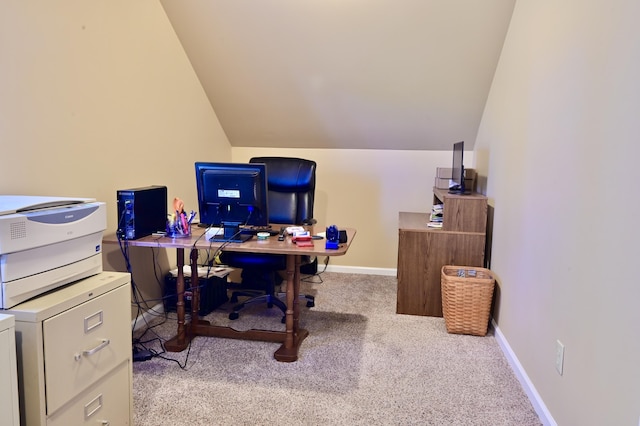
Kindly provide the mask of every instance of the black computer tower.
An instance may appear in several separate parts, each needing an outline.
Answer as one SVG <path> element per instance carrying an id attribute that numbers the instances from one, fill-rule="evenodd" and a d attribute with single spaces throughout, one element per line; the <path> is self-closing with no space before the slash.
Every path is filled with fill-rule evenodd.
<path id="1" fill-rule="evenodd" d="M 117 190 L 118 220 L 118 228 L 117 233 L 120 239 L 133 240 L 138 239 L 156 232 L 165 231 L 167 216 L 167 186 L 152 186 L 122 190 Z"/>
<path id="2" fill-rule="evenodd" d="M 227 277 L 220 277 L 212 276 L 208 278 L 200 277 L 198 281 L 200 289 L 199 316 L 205 316 L 229 300 L 227 293 Z M 177 311 L 177 277 L 170 273 L 165 276 L 164 299 L 164 306 L 166 311 Z M 191 287 L 191 277 L 184 277 L 185 287 L 184 297 L 185 309 L 187 313 L 191 312 L 191 304 L 193 293 Z"/>

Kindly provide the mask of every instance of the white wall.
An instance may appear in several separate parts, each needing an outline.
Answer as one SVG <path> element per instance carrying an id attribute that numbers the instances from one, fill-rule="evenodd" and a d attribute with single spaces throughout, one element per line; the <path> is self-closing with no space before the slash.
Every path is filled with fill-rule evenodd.
<path id="1" fill-rule="evenodd" d="M 331 265 L 361 267 L 370 272 L 394 274 L 397 266 L 398 216 L 400 211 L 430 212 L 433 200 L 432 190 L 437 167 L 451 167 L 452 151 L 343 150 L 325 149 L 285 149 L 253 148 L 232 148 L 233 161 L 247 161 L 254 156 L 290 156 L 306 158 L 317 162 L 317 182 L 314 214 L 321 229 L 334 223 L 339 227 L 355 227 L 358 233 L 345 257 L 331 257 Z M 467 166 L 473 164 L 473 154 L 465 153 Z"/>
<path id="2" fill-rule="evenodd" d="M 637 425 L 640 414 L 640 308 L 640 287 L 634 270 L 640 236 L 636 215 L 639 210 L 636 163 L 640 155 L 638 116 L 640 109 L 640 34 L 638 24 L 640 2 L 590 0 L 562 2 L 550 1 L 518 1 L 488 100 L 477 141 L 478 168 L 486 178 L 486 192 L 495 210 L 491 269 L 498 275 L 500 298 L 496 321 L 556 422 L 561 425 Z M 555 369 L 556 339 L 565 345 L 564 375 L 560 376 Z"/>
<path id="3" fill-rule="evenodd" d="M 91 197 L 107 203 L 108 232 L 114 233 L 117 226 L 116 190 L 155 184 L 168 186 L 169 197 L 182 196 L 188 206 L 196 207 L 195 173 L 193 167 L 194 160 L 230 160 L 230 145 L 158 0 L 58 0 L 54 2 L 39 0 L 2 0 L 0 4 L 0 141 L 2 148 L 0 159 L 0 194 L 12 194 Z M 115 247 L 105 247 L 105 268 L 123 268 L 122 257 Z M 140 285 L 145 281 L 144 272 L 150 270 L 150 255 L 148 251 L 139 256 Z M 148 281 L 155 286 L 152 276 Z"/>

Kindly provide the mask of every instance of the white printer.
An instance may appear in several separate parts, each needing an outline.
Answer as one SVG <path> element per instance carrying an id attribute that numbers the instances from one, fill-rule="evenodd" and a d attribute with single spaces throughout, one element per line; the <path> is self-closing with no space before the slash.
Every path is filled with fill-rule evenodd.
<path id="1" fill-rule="evenodd" d="M 103 233 L 106 228 L 106 204 L 93 199 L 79 198 L 0 195 L 0 309 L 8 309 L 22 302 L 63 285 L 102 272 L 102 241 Z"/>

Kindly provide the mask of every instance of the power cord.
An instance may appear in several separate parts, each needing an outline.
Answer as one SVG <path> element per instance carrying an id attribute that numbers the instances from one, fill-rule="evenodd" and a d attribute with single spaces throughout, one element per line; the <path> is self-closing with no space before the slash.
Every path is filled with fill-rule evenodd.
<path id="1" fill-rule="evenodd" d="M 133 300 L 132 305 L 137 307 L 136 317 L 132 325 L 132 333 L 136 328 L 138 319 L 142 318 L 146 326 L 145 331 L 137 338 L 132 341 L 132 354 L 134 362 L 145 361 L 158 357 L 169 361 L 176 362 L 181 369 L 186 369 L 191 347 L 191 340 L 189 343 L 187 352 L 183 364 L 178 360 L 170 358 L 164 356 L 166 350 L 164 346 L 164 342 L 157 333 L 153 329 L 163 324 L 168 320 L 168 316 L 166 312 L 161 314 L 153 310 L 149 303 L 155 301 L 164 300 L 167 296 L 157 299 L 145 299 L 139 289 L 134 279 L 129 253 L 129 247 L 128 240 L 121 238 L 121 233 L 117 235 L 119 246 L 125 262 L 127 272 L 130 274 Z M 163 321 L 153 325 L 151 325 L 143 314 L 145 312 L 154 314 L 158 317 L 163 317 Z M 160 284 L 160 279 L 157 272 L 159 268 L 154 248 L 153 255 L 153 263 L 154 273 L 157 283 Z M 161 348 L 161 351 L 154 350 L 146 345 L 157 340 Z M 147 332 L 152 332 L 156 337 L 147 341 L 142 340 Z"/>
<path id="2" fill-rule="evenodd" d="M 321 275 L 325 272 L 328 266 L 330 258 L 330 256 L 326 256 L 323 263 L 324 263 L 324 267 L 322 271 L 318 271 L 317 270 L 315 274 L 311 274 L 303 278 L 302 277 L 300 281 L 313 284 L 321 284 L 323 283 L 323 279 Z"/>

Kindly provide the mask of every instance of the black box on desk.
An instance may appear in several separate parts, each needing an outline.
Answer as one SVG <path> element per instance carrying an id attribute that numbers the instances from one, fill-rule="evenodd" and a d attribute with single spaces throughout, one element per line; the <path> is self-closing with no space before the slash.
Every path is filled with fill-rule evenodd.
<path id="1" fill-rule="evenodd" d="M 167 186 L 162 186 L 154 185 L 152 186 L 120 190 L 117 191 L 118 224 L 117 234 L 121 239 L 132 240 L 138 239 L 146 236 L 158 231 L 164 231 L 166 226 L 167 214 Z"/>
<path id="2" fill-rule="evenodd" d="M 207 279 L 206 270 L 199 275 L 198 283 L 200 287 L 200 302 L 199 315 L 204 316 L 228 301 L 227 288 L 227 276 L 219 277 L 210 275 Z M 166 311 L 177 311 L 177 269 L 172 271 L 165 276 L 164 301 L 164 306 Z M 192 292 L 190 289 L 191 284 L 190 267 L 185 267 L 185 291 L 184 295 L 185 311 L 190 313 L 191 309 Z M 186 270 L 189 269 L 188 274 Z"/>

